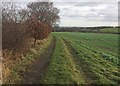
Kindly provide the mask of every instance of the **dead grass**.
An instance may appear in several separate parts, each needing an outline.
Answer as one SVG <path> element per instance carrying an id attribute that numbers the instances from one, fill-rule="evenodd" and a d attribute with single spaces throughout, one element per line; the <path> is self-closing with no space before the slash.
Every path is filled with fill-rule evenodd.
<path id="1" fill-rule="evenodd" d="M 29 45 L 31 45 L 31 47 L 29 47 L 26 49 L 21 49 L 24 51 L 20 52 L 17 52 L 9 50 L 3 50 L 3 66 L 2 70 L 3 76 L 3 85 L 4 83 L 7 84 L 5 83 L 9 84 L 19 81 L 20 81 L 20 77 L 18 76 L 22 76 L 19 74 L 21 74 L 20 72 L 25 70 L 25 67 L 31 63 L 33 60 L 34 62 L 35 57 L 33 56 L 36 56 L 38 53 L 38 49 L 40 54 L 45 48 L 46 47 L 48 46 L 51 39 L 51 37 L 50 37 L 48 38 L 47 38 L 43 40 L 38 40 L 35 47 L 34 45 L 33 47 L 33 39 L 30 39 Z M 28 58 L 30 59 L 27 59 Z M 24 63 L 25 62 L 27 63 Z"/>

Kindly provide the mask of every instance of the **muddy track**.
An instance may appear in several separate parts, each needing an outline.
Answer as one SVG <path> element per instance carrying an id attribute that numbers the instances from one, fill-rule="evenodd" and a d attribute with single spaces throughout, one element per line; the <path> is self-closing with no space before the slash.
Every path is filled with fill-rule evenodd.
<path id="1" fill-rule="evenodd" d="M 30 64 L 30 67 L 28 67 L 26 72 L 23 74 L 23 78 L 21 83 L 24 84 L 39 84 L 43 74 L 45 73 L 47 69 L 50 62 L 50 60 L 54 51 L 56 43 L 56 40 L 54 36 L 53 39 L 51 43 L 44 53 L 44 54 L 41 55 L 40 58 L 39 58 L 35 61 L 34 62 L 31 66 Z"/>
<path id="2" fill-rule="evenodd" d="M 80 64 L 80 69 L 79 67 L 80 71 L 80 74 L 81 72 L 82 76 L 86 82 L 86 84 L 92 84 L 93 82 L 92 78 L 88 76 L 87 71 L 86 73 L 86 69 L 81 65 L 85 65 L 84 64 Z M 63 38 L 62 38 L 67 47 L 69 51 L 73 56 L 73 57 L 77 57 L 77 56 L 74 51 L 76 50 Z M 78 62 L 77 58 L 74 58 L 75 62 L 81 63 L 79 62 Z"/>

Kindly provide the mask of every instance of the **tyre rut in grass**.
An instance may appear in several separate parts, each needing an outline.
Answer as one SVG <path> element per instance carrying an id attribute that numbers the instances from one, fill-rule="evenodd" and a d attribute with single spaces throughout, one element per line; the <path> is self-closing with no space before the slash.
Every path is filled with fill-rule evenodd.
<path id="1" fill-rule="evenodd" d="M 76 53 L 74 48 L 63 38 L 62 38 L 67 47 L 69 51 L 73 56 L 74 57 L 75 57 L 74 59 L 76 63 L 76 64 L 80 64 L 80 66 L 78 67 L 82 76 L 85 80 L 87 84 L 91 84 L 95 81 L 92 80 L 92 76 L 91 78 L 88 73 L 86 72 L 90 70 L 83 68 L 85 67 L 81 66 L 85 64 L 82 64 L 79 62 L 78 61 L 76 57 L 77 57 L 78 56 L 74 53 Z M 82 58 L 81 61 L 82 63 Z"/>
<path id="2" fill-rule="evenodd" d="M 48 69 L 41 82 L 41 83 L 46 84 L 84 84 L 85 82 L 79 71 L 80 70 L 77 70 L 76 66 L 75 62 L 76 63 L 73 59 L 73 56 L 69 51 L 66 45 L 62 39 L 60 38 L 62 37 L 57 37 L 56 35 L 56 45 L 54 53 L 53 53 L 51 61 Z"/>
<path id="3" fill-rule="evenodd" d="M 51 43 L 44 53 L 39 57 L 41 58 L 38 58 L 38 59 L 34 61 L 34 63 L 30 65 L 27 69 L 27 70 L 23 75 L 23 79 L 21 83 L 24 84 L 38 84 L 40 80 L 42 77 L 42 76 L 46 70 L 49 64 L 49 62 L 51 58 L 52 54 L 54 51 L 55 46 L 56 42 L 56 38 L 54 37 Z"/>

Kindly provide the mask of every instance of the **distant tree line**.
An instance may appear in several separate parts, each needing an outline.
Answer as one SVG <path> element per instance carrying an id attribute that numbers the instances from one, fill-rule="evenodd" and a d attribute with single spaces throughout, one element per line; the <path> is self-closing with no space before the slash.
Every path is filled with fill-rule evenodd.
<path id="1" fill-rule="evenodd" d="M 5 49 L 18 51 L 18 52 L 22 51 L 22 48 L 30 47 L 29 42 L 28 40 L 32 38 L 34 39 L 34 44 L 35 46 L 36 40 L 41 40 L 49 36 L 50 32 L 51 32 L 53 27 L 59 20 L 59 16 L 58 15 L 59 11 L 60 10 L 55 7 L 54 8 L 53 2 L 32 2 L 25 5 L 23 3 L 7 2 L 3 2 L 2 5 L 2 46 L 3 50 Z"/>
<path id="2" fill-rule="evenodd" d="M 60 27 L 56 26 L 58 27 L 54 27 L 53 32 L 100 32 L 101 29 L 105 29 L 114 28 L 120 28 L 119 26 L 114 26 L 116 27 L 110 26 L 105 26 L 91 27 Z"/>

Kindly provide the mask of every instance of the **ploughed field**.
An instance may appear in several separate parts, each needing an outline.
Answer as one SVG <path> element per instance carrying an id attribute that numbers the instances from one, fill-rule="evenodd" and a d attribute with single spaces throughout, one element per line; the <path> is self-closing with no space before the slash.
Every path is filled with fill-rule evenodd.
<path id="1" fill-rule="evenodd" d="M 118 35 L 114 34 L 106 34 L 88 33 L 83 33 L 59 32 L 55 32 L 51 34 L 56 38 L 56 45 L 48 68 L 41 81 L 40 79 L 41 84 L 42 83 L 47 83 L 56 84 L 54 83 L 63 84 L 73 83 L 78 84 L 115 84 L 119 83 L 120 77 L 120 73 L 118 67 L 119 63 L 118 52 Z"/>

